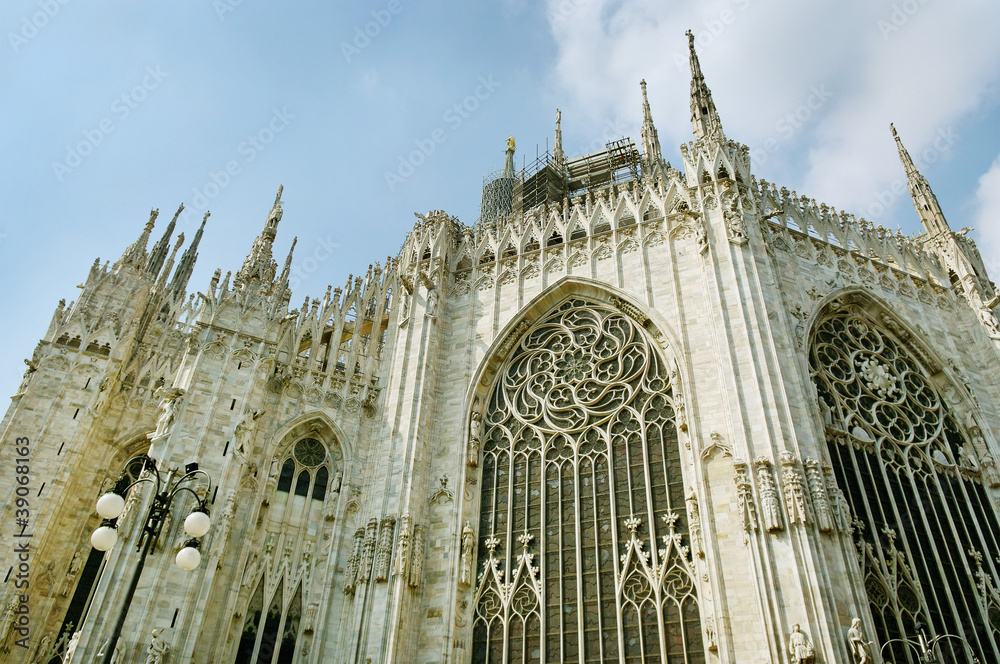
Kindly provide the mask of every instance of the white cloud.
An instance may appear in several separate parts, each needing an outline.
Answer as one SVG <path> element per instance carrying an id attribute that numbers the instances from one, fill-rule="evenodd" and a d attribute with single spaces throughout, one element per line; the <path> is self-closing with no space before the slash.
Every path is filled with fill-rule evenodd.
<path id="1" fill-rule="evenodd" d="M 665 153 L 676 155 L 676 145 L 690 138 L 686 28 L 694 31 L 700 60 L 728 135 L 759 151 L 768 139 L 775 139 L 776 149 L 764 159 L 757 159 L 756 173 L 842 208 L 869 215 L 878 193 L 902 175 L 888 127 L 893 121 L 913 155 L 923 153 L 949 128 L 983 103 L 989 83 L 1000 79 L 1000 41 L 995 38 L 995 26 L 1000 23 L 1000 4 L 983 0 L 946 4 L 927 0 L 813 2 L 742 0 L 689 0 L 667 3 L 656 0 L 549 0 L 550 25 L 559 52 L 553 74 L 556 87 L 564 96 L 564 130 L 575 123 L 596 131 L 608 117 L 629 118 L 631 135 L 637 138 L 640 119 L 639 79 L 646 78 L 654 117 Z M 817 87 L 828 89 L 830 98 L 803 121 L 788 124 Z M 937 156 L 948 159 L 948 149 Z"/>
<path id="2" fill-rule="evenodd" d="M 1000 273 L 1000 157 L 998 157 L 987 171 L 979 178 L 976 196 L 976 203 L 975 226 L 979 236 L 979 248 L 988 272 L 995 280 Z"/>

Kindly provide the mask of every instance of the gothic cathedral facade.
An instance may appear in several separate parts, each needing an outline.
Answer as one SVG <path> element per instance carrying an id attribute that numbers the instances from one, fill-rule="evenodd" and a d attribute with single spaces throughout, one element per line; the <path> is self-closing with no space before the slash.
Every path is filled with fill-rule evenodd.
<path id="1" fill-rule="evenodd" d="M 242 267 L 232 275 L 217 270 L 204 292 L 187 293 L 204 225 L 178 259 L 184 236 L 170 246 L 175 223 L 148 249 L 156 212 L 116 263 L 93 264 L 75 304 L 60 303 L 2 422 L 4 584 L 1 656 L 7 662 L 376 663 L 637 662 L 917 662 L 915 650 L 900 639 L 928 639 L 949 662 L 1000 661 L 1000 329 L 994 312 L 1000 298 L 971 239 L 951 230 L 934 195 L 892 129 L 924 233 L 908 238 L 753 177 L 748 147 L 727 138 L 690 40 L 692 140 L 681 146 L 683 172 L 663 161 L 644 86 L 641 153 L 629 140 L 572 160 L 562 153 L 558 120 L 554 151 L 531 176 L 508 169 L 484 190 L 483 217 L 470 227 L 438 210 L 420 216 L 399 255 L 290 310 L 290 251 L 281 271 L 272 253 L 282 215 L 281 190 Z M 192 539 L 184 533 L 186 514 L 203 502 L 212 520 L 194 571 L 178 570 L 173 559 Z M 115 488 L 125 495 L 125 513 L 104 523 L 118 538 L 106 553 L 91 547 L 97 498 Z M 158 517 L 152 479 L 174 481 L 198 467 Z M 123 604 L 128 608 L 114 653 L 106 653 Z M 138 546 L 150 540 L 140 576 Z"/>

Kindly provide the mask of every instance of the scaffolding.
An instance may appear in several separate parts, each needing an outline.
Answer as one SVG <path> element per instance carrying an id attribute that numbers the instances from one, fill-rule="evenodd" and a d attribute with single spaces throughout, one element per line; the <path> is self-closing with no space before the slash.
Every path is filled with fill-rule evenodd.
<path id="1" fill-rule="evenodd" d="M 500 172 L 494 172 L 484 178 L 482 192 L 480 221 L 494 221 L 509 216 L 513 210 L 514 193 L 518 181 L 516 177 L 505 176 Z"/>
<path id="2" fill-rule="evenodd" d="M 641 157 L 632 138 L 626 137 L 606 143 L 604 149 L 566 161 L 558 160 L 547 150 L 530 163 L 524 165 L 520 173 L 515 176 L 509 163 L 502 172 L 494 172 L 484 178 L 479 222 L 491 222 L 494 228 L 499 221 L 522 214 L 538 206 L 560 202 L 567 198 L 583 192 L 634 179 L 639 180 Z"/>

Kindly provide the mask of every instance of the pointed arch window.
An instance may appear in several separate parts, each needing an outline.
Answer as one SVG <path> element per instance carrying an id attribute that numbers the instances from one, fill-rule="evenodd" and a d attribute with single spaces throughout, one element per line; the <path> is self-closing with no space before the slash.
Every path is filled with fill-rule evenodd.
<path id="1" fill-rule="evenodd" d="M 234 664 L 291 664 L 294 660 L 296 644 L 302 613 L 302 590 L 300 584 L 297 588 L 290 602 L 283 592 L 284 582 L 280 582 L 272 593 L 265 612 L 265 591 L 263 577 L 258 584 L 249 605 Z"/>
<path id="2" fill-rule="evenodd" d="M 310 496 L 315 500 L 324 501 L 329 480 L 329 465 L 331 458 L 325 445 L 315 438 L 307 437 L 296 442 L 289 455 L 282 464 L 276 487 L 278 493 L 292 493 L 296 496 Z"/>
<path id="3" fill-rule="evenodd" d="M 842 490 L 854 519 L 854 540 L 879 645 L 900 638 L 918 639 L 921 623 L 928 636 L 954 634 L 968 640 L 987 661 L 1000 661 L 1000 579 L 996 552 L 1000 550 L 1000 522 L 983 485 L 982 461 L 988 459 L 985 444 L 964 432 L 938 388 L 946 379 L 927 367 L 926 353 L 913 351 L 890 330 L 900 328 L 887 314 L 873 314 L 856 303 L 841 301 L 817 325 L 810 346 L 810 366 L 825 420 L 828 446 L 838 490 Z M 971 656 L 958 639 L 945 639 L 938 645 L 946 662 L 971 662 Z M 916 663 L 914 656 L 897 642 L 888 645 L 893 661 Z"/>
<path id="4" fill-rule="evenodd" d="M 646 332 L 616 309 L 572 297 L 531 327 L 501 368 L 483 418 L 483 452 L 478 556 L 480 573 L 476 578 L 473 657 L 475 663 L 538 662 L 625 662 L 702 663 L 705 659 L 695 573 L 687 548 L 688 532 L 680 457 L 669 372 Z"/>
<path id="5" fill-rule="evenodd" d="M 277 486 L 277 491 L 287 493 L 290 491 L 293 477 L 295 470 L 295 463 L 293 459 L 289 458 L 284 463 L 281 468 Z"/>

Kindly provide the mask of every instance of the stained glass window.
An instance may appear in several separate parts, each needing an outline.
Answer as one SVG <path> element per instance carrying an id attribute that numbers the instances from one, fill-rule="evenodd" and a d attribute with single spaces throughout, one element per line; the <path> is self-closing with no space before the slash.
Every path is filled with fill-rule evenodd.
<path id="1" fill-rule="evenodd" d="M 943 638 L 938 646 L 946 662 L 972 662 L 972 655 L 960 640 L 968 641 L 982 660 L 1000 662 L 1000 597 L 997 593 L 1000 543 L 1000 525 L 983 484 L 980 459 L 988 453 L 981 441 L 973 443 L 937 387 L 948 380 L 928 369 L 925 353 L 911 348 L 888 330 L 899 328 L 884 314 L 880 323 L 862 307 L 843 303 L 817 325 L 811 345 L 810 364 L 824 414 L 829 449 L 838 486 L 844 491 L 855 518 L 854 531 L 855 544 L 879 645 L 900 638 L 917 639 L 922 627 L 928 637 L 950 634 L 962 639 Z M 896 662 L 916 662 L 913 654 L 898 641 L 886 647 Z"/>
<path id="2" fill-rule="evenodd" d="M 573 297 L 528 330 L 502 366 L 483 418 L 482 486 L 473 653 L 473 662 L 705 662 L 693 563 L 689 559 L 683 483 L 669 372 L 649 336 L 622 312 Z"/>

